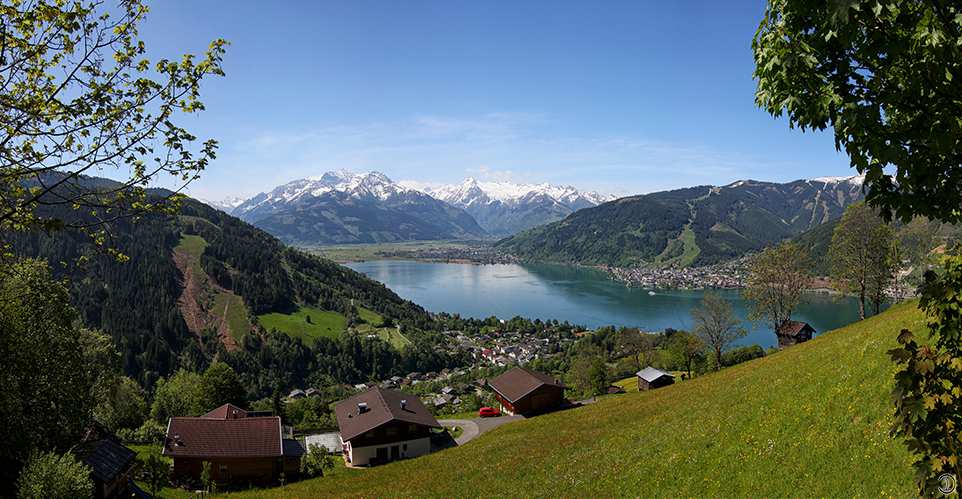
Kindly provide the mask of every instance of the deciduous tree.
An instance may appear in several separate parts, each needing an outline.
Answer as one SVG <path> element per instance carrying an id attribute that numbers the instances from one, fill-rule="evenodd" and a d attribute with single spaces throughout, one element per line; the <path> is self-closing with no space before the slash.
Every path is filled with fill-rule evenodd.
<path id="1" fill-rule="evenodd" d="M 208 75 L 222 75 L 221 58 L 227 43 L 216 39 L 202 59 L 186 54 L 180 62 L 163 59 L 152 63 L 144 57 L 146 49 L 136 30 L 148 10 L 139 0 L 120 0 L 106 5 L 99 0 L 60 2 L 32 1 L 0 4 L 0 108 L 0 229 L 58 230 L 75 229 L 89 234 L 96 243 L 104 242 L 109 222 L 119 217 L 175 209 L 182 196 L 178 192 L 156 202 L 146 202 L 145 190 L 153 181 L 169 175 L 182 188 L 200 173 L 215 156 L 216 142 L 210 139 L 197 147 L 191 145 L 197 138 L 175 124 L 180 114 L 192 114 L 205 108 L 199 99 L 201 80 Z M 70 219 L 40 217 L 34 210 L 40 204 L 64 204 L 85 210 Z M 108 175 L 117 171 L 126 179 L 117 183 L 92 182 L 86 175 Z"/>
<path id="2" fill-rule="evenodd" d="M 786 242 L 779 245 L 768 247 L 749 261 L 749 275 L 742 294 L 744 299 L 749 302 L 750 313 L 749 319 L 757 323 L 764 323 L 776 330 L 785 320 L 790 320 L 792 314 L 799 304 L 804 303 L 804 292 L 811 288 L 811 278 L 809 274 L 813 266 L 813 262 L 806 249 L 797 243 Z"/>
<path id="3" fill-rule="evenodd" d="M 960 7 L 952 2 L 863 0 L 820 2 L 804 0 L 770 0 L 765 16 L 752 42 L 756 68 L 754 74 L 758 81 L 755 103 L 775 116 L 787 115 L 790 126 L 818 130 L 833 127 L 836 147 L 849 155 L 851 166 L 866 175 L 867 203 L 880 209 L 886 218 L 893 216 L 907 223 L 918 214 L 952 223 L 962 221 L 962 134 L 957 132 L 962 126 L 962 19 Z"/>
<path id="4" fill-rule="evenodd" d="M 860 319 L 866 318 L 865 303 L 867 298 L 871 300 L 873 291 L 877 294 L 885 289 L 892 278 L 892 232 L 875 211 L 864 203 L 854 203 L 847 206 L 840 222 L 835 229 L 828 255 L 832 268 L 832 286 L 840 291 L 854 294 L 858 297 L 860 305 Z"/>
<path id="5" fill-rule="evenodd" d="M 162 378 L 156 384 L 153 403 L 151 409 L 151 416 L 156 423 L 166 426 L 169 418 L 191 416 L 195 401 L 199 397 L 200 375 L 181 369 L 166 379 Z"/>
<path id="6" fill-rule="evenodd" d="M 747 329 L 738 326 L 742 321 L 736 317 L 733 306 L 723 299 L 720 294 L 706 290 L 700 306 L 692 309 L 691 314 L 693 325 L 693 334 L 705 342 L 706 346 L 714 352 L 717 365 L 717 369 L 721 369 L 722 353 L 730 347 L 733 343 L 747 334 Z"/>
<path id="7" fill-rule="evenodd" d="M 0 273 L 0 422 L 0 495 L 15 483 L 15 477 L 33 449 L 63 452 L 70 448 L 89 420 L 92 404 L 81 345 L 81 332 L 72 326 L 76 315 L 69 304 L 69 296 L 63 286 L 53 280 L 47 263 L 27 260 L 9 268 L 7 273 Z"/>
<path id="8" fill-rule="evenodd" d="M 669 350 L 676 361 L 685 367 L 690 379 L 693 361 L 700 355 L 706 344 L 705 341 L 693 334 L 686 331 L 678 331 L 673 334 L 668 346 Z"/>
<path id="9" fill-rule="evenodd" d="M 27 463 L 17 482 L 18 486 L 17 498 L 22 499 L 84 499 L 93 497 L 94 487 L 90 477 L 91 469 L 78 461 L 71 453 L 59 454 L 52 452 L 35 452 Z"/>
<path id="10" fill-rule="evenodd" d="M 248 391 L 232 368 L 225 363 L 219 362 L 209 367 L 200 380 L 197 396 L 194 400 L 192 411 L 195 414 L 202 414 L 228 403 L 244 409 L 248 407 L 247 399 Z"/>

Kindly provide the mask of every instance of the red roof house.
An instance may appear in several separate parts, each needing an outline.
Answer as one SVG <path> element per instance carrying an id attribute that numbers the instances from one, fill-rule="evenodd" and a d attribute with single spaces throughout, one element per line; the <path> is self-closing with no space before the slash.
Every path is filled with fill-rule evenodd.
<path id="1" fill-rule="evenodd" d="M 564 390 L 568 388 L 556 378 L 547 375 L 527 368 L 516 367 L 489 381 L 488 385 L 494 392 L 496 399 L 500 402 L 502 411 L 512 414 L 518 414 L 558 406 L 564 398 Z"/>
<path id="2" fill-rule="evenodd" d="M 163 455 L 174 459 L 174 478 L 190 477 L 199 482 L 204 462 L 211 462 L 213 480 L 225 481 L 232 477 L 260 479 L 265 483 L 278 477 L 280 473 L 293 474 L 299 473 L 300 459 L 304 453 L 303 447 L 295 440 L 283 440 L 280 417 L 274 416 L 263 416 L 259 413 L 250 414 L 237 407 L 227 404 L 200 417 L 176 417 L 169 420 Z"/>

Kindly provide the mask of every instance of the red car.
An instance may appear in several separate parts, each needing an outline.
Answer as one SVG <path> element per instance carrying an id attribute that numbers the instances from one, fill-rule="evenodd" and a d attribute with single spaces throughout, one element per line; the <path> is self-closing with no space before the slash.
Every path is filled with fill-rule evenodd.
<path id="1" fill-rule="evenodd" d="M 501 413 L 498 410 L 490 407 L 484 407 L 479 410 L 479 417 L 490 417 L 497 416 Z"/>

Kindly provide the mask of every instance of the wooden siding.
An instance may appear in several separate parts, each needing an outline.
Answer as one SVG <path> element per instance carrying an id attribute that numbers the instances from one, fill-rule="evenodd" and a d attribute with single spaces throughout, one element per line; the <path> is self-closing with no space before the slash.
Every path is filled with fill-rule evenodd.
<path id="1" fill-rule="evenodd" d="M 373 436 L 368 436 L 371 432 L 360 435 L 350 440 L 354 446 L 358 447 L 381 446 L 406 442 L 406 441 L 430 437 L 430 428 L 426 426 L 395 421 L 384 425 L 373 430 Z M 414 431 L 410 432 L 410 426 L 414 426 Z M 389 435 L 392 431 L 393 429 L 393 434 Z"/>
<path id="2" fill-rule="evenodd" d="M 639 377 L 638 380 L 638 385 L 639 391 L 645 391 L 671 385 L 674 383 L 674 378 L 668 377 L 661 377 L 650 383 L 643 379 Z"/>
<path id="3" fill-rule="evenodd" d="M 207 461 L 211 462 L 212 480 L 226 480 L 230 477 L 266 477 L 270 479 L 276 478 L 279 474 L 283 465 L 278 466 L 278 461 L 283 462 L 283 456 L 275 456 L 271 457 L 231 458 L 220 458 L 216 457 L 208 458 L 183 458 L 179 457 L 174 459 L 174 475 L 178 478 L 189 476 L 199 482 L 203 469 L 203 463 Z M 221 468 L 225 464 L 227 468 L 227 473 L 221 473 Z"/>
<path id="4" fill-rule="evenodd" d="M 564 389 L 555 386 L 544 385 L 525 395 L 513 404 L 502 397 L 499 393 L 495 392 L 495 396 L 501 404 L 503 410 L 512 414 L 520 414 L 549 408 L 558 405 L 564 398 Z"/>

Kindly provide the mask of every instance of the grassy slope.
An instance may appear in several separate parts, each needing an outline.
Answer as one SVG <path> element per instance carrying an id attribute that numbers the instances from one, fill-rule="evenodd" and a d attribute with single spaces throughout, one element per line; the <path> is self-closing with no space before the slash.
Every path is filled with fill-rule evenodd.
<path id="1" fill-rule="evenodd" d="M 273 328 L 294 337 L 300 337 L 306 344 L 312 344 L 315 338 L 323 336 L 335 338 L 343 331 L 346 325 L 346 318 L 334 312 L 308 307 L 299 307 L 289 313 L 270 313 L 257 316 L 258 322 L 267 330 Z M 312 321 L 307 322 L 308 315 Z"/>
<path id="2" fill-rule="evenodd" d="M 362 471 L 297 483 L 280 490 L 236 494 L 240 497 L 476 497 L 480 494 L 513 497 L 650 497 L 675 496 L 711 497 L 858 496 L 867 497 L 914 496 L 908 456 L 903 446 L 887 437 L 891 411 L 889 399 L 895 368 L 884 352 L 894 346 L 895 332 L 905 327 L 915 330 L 922 316 L 913 302 L 844 329 L 827 333 L 785 351 L 656 391 L 626 394 L 578 409 L 546 415 L 503 426 L 459 448 Z"/>

